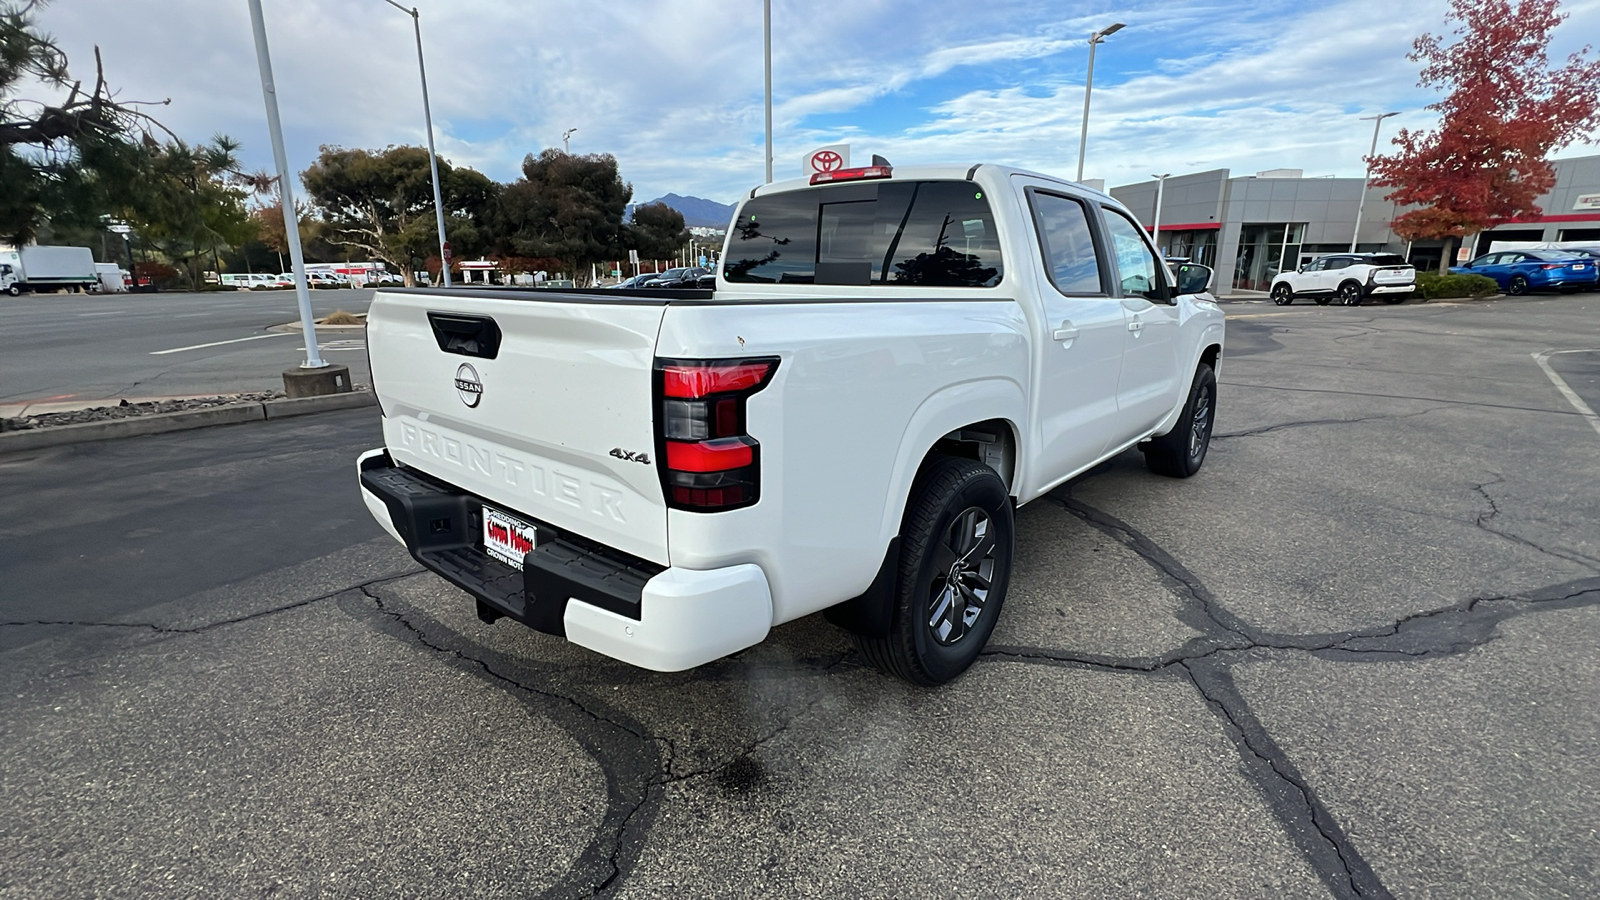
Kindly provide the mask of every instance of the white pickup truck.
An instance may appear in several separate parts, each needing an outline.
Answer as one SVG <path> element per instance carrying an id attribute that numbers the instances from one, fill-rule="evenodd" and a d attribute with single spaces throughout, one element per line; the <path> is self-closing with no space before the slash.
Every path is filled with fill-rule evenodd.
<path id="1" fill-rule="evenodd" d="M 1212 430 L 1225 316 L 1207 293 L 1209 268 L 1161 264 L 1144 230 L 1114 198 L 1073 183 L 998 165 L 858 168 L 755 188 L 739 206 L 713 290 L 380 290 L 370 307 L 366 337 L 386 445 L 358 458 L 361 492 L 372 514 L 419 562 L 474 596 L 483 621 L 507 617 L 628 663 L 665 672 L 693 667 L 761 642 L 773 626 L 819 611 L 854 634 L 866 657 L 886 671 L 929 686 L 957 677 L 976 657 L 996 625 L 1014 557 L 1013 510 L 1112 456 L 1139 446 L 1153 472 L 1183 478 L 1200 469 Z"/>

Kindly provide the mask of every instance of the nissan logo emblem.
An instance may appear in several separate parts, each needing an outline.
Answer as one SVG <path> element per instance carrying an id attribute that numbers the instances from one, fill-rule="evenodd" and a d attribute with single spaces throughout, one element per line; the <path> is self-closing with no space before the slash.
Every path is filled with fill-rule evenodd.
<path id="1" fill-rule="evenodd" d="M 476 408 L 482 400 L 483 386 L 478 374 L 472 365 L 463 363 L 456 371 L 454 382 L 458 396 L 467 407 Z"/>

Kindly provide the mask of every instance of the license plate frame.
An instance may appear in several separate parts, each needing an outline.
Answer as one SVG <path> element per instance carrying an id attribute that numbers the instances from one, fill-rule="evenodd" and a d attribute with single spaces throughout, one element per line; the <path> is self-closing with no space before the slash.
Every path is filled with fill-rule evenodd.
<path id="1" fill-rule="evenodd" d="M 536 546 L 537 527 L 512 514 L 484 505 L 482 509 L 482 536 L 484 551 L 490 557 L 520 571 L 523 567 L 523 556 Z"/>

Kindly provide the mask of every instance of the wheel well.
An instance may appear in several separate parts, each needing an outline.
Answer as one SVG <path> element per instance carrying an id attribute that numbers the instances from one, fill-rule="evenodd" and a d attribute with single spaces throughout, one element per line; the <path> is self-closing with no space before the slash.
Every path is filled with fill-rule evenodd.
<path id="1" fill-rule="evenodd" d="M 1341 290 L 1348 285 L 1355 285 L 1360 291 L 1363 287 L 1360 281 L 1348 278 L 1340 283 L 1339 288 Z"/>
<path id="2" fill-rule="evenodd" d="M 1011 422 L 1001 419 L 992 419 L 967 425 L 951 431 L 939 439 L 924 458 L 923 464 L 935 455 L 957 456 L 975 460 L 995 470 L 1007 486 L 1008 491 L 1012 489 L 1017 455 L 1017 441 L 1015 428 Z"/>
<path id="3" fill-rule="evenodd" d="M 1207 365 L 1215 371 L 1217 370 L 1222 350 L 1221 346 L 1217 344 L 1212 344 L 1205 349 L 1201 355 L 1200 362 Z"/>

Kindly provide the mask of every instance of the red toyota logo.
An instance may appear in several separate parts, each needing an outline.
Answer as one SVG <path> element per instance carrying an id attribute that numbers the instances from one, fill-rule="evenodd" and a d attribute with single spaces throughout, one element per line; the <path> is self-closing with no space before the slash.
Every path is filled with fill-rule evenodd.
<path id="1" fill-rule="evenodd" d="M 832 172 L 842 167 L 843 159 L 839 153 L 831 150 L 823 150 L 813 154 L 811 161 L 812 168 L 818 172 Z"/>

